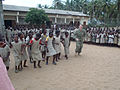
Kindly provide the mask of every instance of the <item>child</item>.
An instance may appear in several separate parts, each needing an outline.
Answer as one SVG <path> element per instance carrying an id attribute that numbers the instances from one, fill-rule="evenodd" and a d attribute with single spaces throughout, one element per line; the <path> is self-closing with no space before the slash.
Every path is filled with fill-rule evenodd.
<path id="1" fill-rule="evenodd" d="M 46 57 L 47 55 L 46 60 L 46 65 L 48 65 L 48 60 L 50 56 L 53 56 L 53 64 L 56 65 L 55 58 L 56 60 L 56 52 L 53 46 L 53 34 L 54 33 L 50 32 L 48 37 L 46 39 L 46 44 L 47 50 Z"/>
<path id="2" fill-rule="evenodd" d="M 69 33 L 67 32 L 65 32 L 65 36 L 62 43 L 63 43 L 65 54 L 66 61 L 68 59 L 69 49 L 70 44 L 70 40 Z"/>
<path id="3" fill-rule="evenodd" d="M 1 37 L 0 44 L 0 57 L 2 57 L 2 58 L 7 70 L 9 70 L 10 60 L 9 58 L 10 54 L 10 49 L 8 45 L 7 46 L 5 42 L 4 44 L 4 41 Z"/>
<path id="4" fill-rule="evenodd" d="M 88 43 L 92 42 L 91 41 L 91 33 L 92 32 L 88 31 Z"/>
<path id="5" fill-rule="evenodd" d="M 45 43 L 47 37 L 46 33 L 48 32 L 45 30 L 44 29 L 43 35 L 41 37 L 41 47 L 42 57 L 45 61 L 46 52 L 46 48 Z"/>
<path id="6" fill-rule="evenodd" d="M 40 38 L 40 34 L 38 33 L 37 33 L 35 38 L 34 38 L 30 41 L 31 47 L 31 54 L 33 59 L 34 67 L 35 68 L 37 68 L 36 63 L 38 60 L 38 67 L 41 68 L 40 63 L 42 59 L 43 61 L 42 56 L 40 50 L 39 50 L 41 42 Z"/>
<path id="7" fill-rule="evenodd" d="M 15 62 L 15 73 L 18 73 L 20 69 L 21 70 L 23 68 L 20 68 L 21 54 L 22 54 L 21 49 L 21 44 L 18 40 L 18 36 L 16 35 L 15 34 L 14 40 L 15 41 L 11 43 L 12 47 L 11 45 L 13 52 L 13 54 Z"/>
<path id="8" fill-rule="evenodd" d="M 109 40 L 108 42 L 111 47 L 114 41 L 114 36 L 112 32 L 110 32 L 108 36 Z"/>
<path id="9" fill-rule="evenodd" d="M 31 60 L 33 60 L 31 54 L 31 46 L 29 44 L 30 40 L 32 40 L 32 33 L 29 33 L 29 34 L 26 39 L 26 43 L 28 47 L 27 48 L 28 55 L 30 60 L 30 63 L 34 62 Z"/>
<path id="10" fill-rule="evenodd" d="M 105 38 L 104 40 L 105 35 L 103 31 L 100 35 L 100 43 L 102 46 L 105 42 Z"/>
<path id="11" fill-rule="evenodd" d="M 117 46 L 118 42 L 118 33 L 116 31 L 114 34 L 114 45 Z"/>
<path id="12" fill-rule="evenodd" d="M 22 43 L 22 53 L 23 53 L 21 57 L 21 68 L 24 68 L 22 66 L 22 61 L 24 61 L 24 65 L 23 66 L 25 67 L 29 67 L 25 64 L 27 63 L 27 57 L 28 59 L 26 49 L 26 43 L 24 38 L 24 34 L 22 33 L 20 33 L 18 34 L 19 38 L 19 42 Z"/>
<path id="13" fill-rule="evenodd" d="M 56 51 L 56 60 L 57 62 L 59 58 L 60 60 L 61 50 L 60 37 L 60 31 L 57 31 L 55 32 L 56 36 L 54 38 L 54 47 Z"/>
<path id="14" fill-rule="evenodd" d="M 99 44 L 100 42 L 100 33 L 98 31 L 96 38 L 96 44 Z"/>
<path id="15" fill-rule="evenodd" d="M 118 45 L 120 48 L 120 32 L 118 32 Z"/>
<path id="16" fill-rule="evenodd" d="M 3 48 L 4 48 L 4 55 L 5 53 L 4 59 L 3 57 L 4 63 L 5 65 L 7 70 L 9 70 L 10 60 L 9 55 L 10 57 L 10 50 L 9 46 L 5 44 Z"/>

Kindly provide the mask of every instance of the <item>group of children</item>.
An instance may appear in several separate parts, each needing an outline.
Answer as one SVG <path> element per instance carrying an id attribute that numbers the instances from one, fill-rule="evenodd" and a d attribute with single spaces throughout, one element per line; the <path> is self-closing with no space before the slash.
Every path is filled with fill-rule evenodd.
<path id="1" fill-rule="evenodd" d="M 57 63 L 60 58 L 61 54 L 61 43 L 63 44 L 65 53 L 65 58 L 68 59 L 69 50 L 70 42 L 70 35 L 68 31 L 62 32 L 58 29 L 45 29 L 43 30 L 35 28 L 33 29 L 27 29 L 13 30 L 13 28 L 9 28 L 5 31 L 7 31 L 6 35 L 6 39 L 1 38 L 0 43 L 0 57 L 2 57 L 6 66 L 7 70 L 9 70 L 10 61 L 9 56 L 10 56 L 10 52 L 12 52 L 14 58 L 15 64 L 15 72 L 17 73 L 23 69 L 23 67 L 28 67 L 27 64 L 26 65 L 28 59 L 30 59 L 30 62 L 34 64 L 34 68 L 38 68 L 37 67 L 41 68 L 41 61 L 44 61 L 48 66 L 49 60 L 49 59 L 52 55 L 53 59 L 52 64 L 56 65 L 56 61 Z"/>
<path id="2" fill-rule="evenodd" d="M 85 42 L 90 43 L 101 45 L 116 46 L 120 46 L 120 29 L 118 28 L 114 29 L 116 28 L 112 28 L 98 27 L 89 27 L 91 28 L 87 28 L 87 36 L 86 34 Z"/>
<path id="3" fill-rule="evenodd" d="M 74 29 L 74 31 L 79 30 L 74 27 L 67 27 L 63 26 L 60 28 L 55 26 L 48 29 L 34 28 L 30 28 L 24 27 L 14 28 L 10 27 L 6 29 L 6 39 L 3 39 L 0 34 L 0 57 L 2 57 L 7 69 L 8 70 L 9 70 L 10 60 L 9 55 L 10 57 L 10 52 L 14 53 L 12 54 L 14 58 L 15 64 L 15 71 L 16 73 L 22 70 L 24 66 L 25 67 L 28 67 L 27 64 L 26 65 L 28 58 L 29 60 L 31 61 L 29 62 L 34 64 L 34 68 L 38 68 L 37 67 L 41 68 L 41 61 L 43 61 L 48 65 L 50 56 L 51 57 L 53 57 L 53 61 L 52 62 L 55 66 L 59 59 L 60 61 L 61 51 L 61 44 L 63 45 L 65 54 L 65 58 L 68 59 L 69 50 L 71 34 L 70 31 Z M 88 43 L 91 43 L 103 45 L 113 45 L 120 46 L 120 31 L 119 29 L 109 28 L 101 28 L 91 27 L 86 29 L 87 34 L 84 41 Z"/>

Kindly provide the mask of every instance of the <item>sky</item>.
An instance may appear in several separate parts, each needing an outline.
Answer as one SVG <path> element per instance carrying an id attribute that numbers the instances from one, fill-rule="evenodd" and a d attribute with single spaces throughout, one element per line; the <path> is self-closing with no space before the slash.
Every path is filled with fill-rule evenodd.
<path id="1" fill-rule="evenodd" d="M 4 0 L 3 3 L 4 4 L 11 5 L 24 6 L 33 7 L 37 7 L 38 4 L 44 5 L 48 4 L 46 5 L 51 6 L 53 2 L 53 0 Z"/>

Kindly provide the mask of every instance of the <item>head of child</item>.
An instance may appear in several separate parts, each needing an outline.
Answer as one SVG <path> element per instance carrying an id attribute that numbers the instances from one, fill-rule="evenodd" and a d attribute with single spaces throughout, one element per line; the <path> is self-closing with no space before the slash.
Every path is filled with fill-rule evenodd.
<path id="1" fill-rule="evenodd" d="M 41 36 L 40 33 L 37 33 L 35 39 L 38 40 L 39 40 Z"/>
<path id="2" fill-rule="evenodd" d="M 66 38 L 70 35 L 69 34 L 68 32 L 65 32 L 65 36 Z"/>
<path id="3" fill-rule="evenodd" d="M 17 44 L 18 42 L 18 35 L 15 35 L 14 38 L 14 40 Z"/>
<path id="4" fill-rule="evenodd" d="M 45 36 L 47 32 L 45 29 L 43 33 Z"/>
<path id="5" fill-rule="evenodd" d="M 39 33 L 42 34 L 42 30 L 39 30 Z"/>
<path id="6" fill-rule="evenodd" d="M 0 46 L 2 49 L 4 45 L 4 41 L 0 40 Z"/>
<path id="7" fill-rule="evenodd" d="M 2 49 L 5 45 L 4 40 L 2 35 L 0 33 L 0 46 Z"/>
<path id="8" fill-rule="evenodd" d="M 29 38 L 32 39 L 32 33 L 29 33 Z"/>
<path id="9" fill-rule="evenodd" d="M 53 32 L 50 32 L 49 35 L 50 38 L 54 37 L 53 36 Z"/>
<path id="10" fill-rule="evenodd" d="M 24 38 L 24 34 L 22 33 L 18 33 L 19 38 L 22 39 Z"/>
<path id="11" fill-rule="evenodd" d="M 58 38 L 60 34 L 60 31 L 57 30 L 55 33 Z"/>

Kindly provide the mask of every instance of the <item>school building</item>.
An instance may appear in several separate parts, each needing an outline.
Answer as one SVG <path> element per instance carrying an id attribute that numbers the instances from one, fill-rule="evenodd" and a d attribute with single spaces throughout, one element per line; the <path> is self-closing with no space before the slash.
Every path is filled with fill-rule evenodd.
<path id="1" fill-rule="evenodd" d="M 48 14 L 49 20 L 50 18 L 50 23 L 55 24 L 55 23 L 58 24 L 65 24 L 74 23 L 72 24 L 76 23 L 80 23 L 84 25 L 87 25 L 88 24 L 89 16 L 85 14 L 84 14 L 81 12 L 68 11 L 64 10 L 50 9 L 44 9 L 46 14 Z M 31 7 L 18 6 L 12 5 L 3 5 L 3 13 L 5 22 L 5 26 L 13 26 L 17 24 L 22 24 L 20 25 L 26 24 L 24 20 L 26 15 L 30 8 L 33 8 Z"/>

